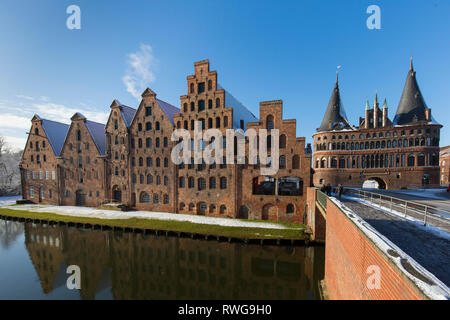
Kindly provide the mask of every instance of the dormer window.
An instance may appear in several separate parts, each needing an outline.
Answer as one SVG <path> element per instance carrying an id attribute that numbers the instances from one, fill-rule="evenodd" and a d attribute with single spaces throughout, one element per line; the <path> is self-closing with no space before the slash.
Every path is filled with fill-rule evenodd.
<path id="1" fill-rule="evenodd" d="M 79 130 L 77 130 L 77 141 L 81 141 L 81 131 Z"/>

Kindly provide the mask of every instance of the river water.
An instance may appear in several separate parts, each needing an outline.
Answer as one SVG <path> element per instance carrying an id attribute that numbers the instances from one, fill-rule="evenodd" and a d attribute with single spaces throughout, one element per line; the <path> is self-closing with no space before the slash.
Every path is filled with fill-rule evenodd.
<path id="1" fill-rule="evenodd" d="M 308 247 L 264 246 L 129 233 L 75 228 L 0 220 L 0 299 L 299 299 L 320 299 L 318 284 L 324 273 L 324 247 Z M 68 266 L 77 265 L 80 271 L 80 289 L 68 289 L 67 282 L 72 273 L 67 273 Z"/>

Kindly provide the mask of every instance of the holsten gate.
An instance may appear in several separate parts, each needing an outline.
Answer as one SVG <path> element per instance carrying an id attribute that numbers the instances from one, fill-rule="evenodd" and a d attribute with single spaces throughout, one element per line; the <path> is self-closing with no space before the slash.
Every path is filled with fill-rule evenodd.
<path id="1" fill-rule="evenodd" d="M 116 100 L 111 103 L 109 119 L 105 125 L 91 121 L 78 112 L 72 116 L 70 125 L 43 119 L 35 114 L 20 165 L 23 197 L 35 203 L 62 205 L 95 206 L 113 202 L 120 203 L 136 209 L 249 219 L 261 219 L 302 223 L 306 199 L 306 188 L 311 185 L 311 150 L 305 146 L 305 138 L 296 136 L 296 119 L 283 120 L 283 104 L 281 100 L 260 102 L 259 119 L 218 83 L 217 71 L 210 71 L 208 59 L 194 63 L 195 73 L 187 77 L 187 94 L 180 96 L 180 109 L 157 98 L 156 93 L 147 88 L 137 109 L 122 104 Z M 172 156 L 183 149 L 183 145 L 204 154 L 208 146 L 185 143 L 186 133 L 195 141 L 195 135 L 208 136 L 214 159 L 219 148 L 225 159 L 207 163 L 193 152 L 191 159 L 184 157 L 182 162 L 173 161 Z M 175 130 L 179 133 L 178 139 L 172 136 Z"/>
<path id="2" fill-rule="evenodd" d="M 341 182 L 344 186 L 361 187 L 365 181 L 371 180 L 381 188 L 398 189 L 424 185 L 439 185 L 439 142 L 441 125 L 434 120 L 431 114 L 431 110 L 426 104 L 416 80 L 416 76 L 411 59 L 411 63 L 402 95 L 393 122 L 388 118 L 388 109 L 386 98 L 381 109 L 376 94 L 372 110 L 367 100 L 365 111 L 365 117 L 359 119 L 359 126 L 350 125 L 344 112 L 337 78 L 336 83 L 322 122 L 317 131 L 313 136 L 314 142 L 313 167 L 314 171 L 314 185 L 318 186 L 326 184 L 336 185 Z"/>

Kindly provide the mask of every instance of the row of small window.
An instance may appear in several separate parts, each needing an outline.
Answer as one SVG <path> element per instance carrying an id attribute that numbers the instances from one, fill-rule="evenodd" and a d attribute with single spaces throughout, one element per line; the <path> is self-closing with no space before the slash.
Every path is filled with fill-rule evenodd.
<path id="1" fill-rule="evenodd" d="M 65 196 L 66 198 L 70 198 L 71 197 L 71 193 L 70 190 L 66 190 L 65 192 Z M 96 190 L 95 195 L 97 198 L 100 197 L 100 193 L 101 192 L 97 191 Z M 93 197 L 93 192 L 91 191 L 89 191 L 88 194 L 89 197 Z"/>
<path id="2" fill-rule="evenodd" d="M 374 168 L 407 167 L 437 166 L 439 165 L 438 158 L 434 153 L 431 155 L 426 156 L 422 153 L 417 156 L 411 154 L 407 156 L 405 154 L 399 155 L 390 154 L 382 155 L 371 155 L 357 156 L 342 158 L 331 157 L 328 161 L 326 158 L 316 159 L 315 168 Z"/>
<path id="3" fill-rule="evenodd" d="M 44 172 L 42 171 L 28 171 L 27 169 L 26 174 L 26 179 L 31 179 L 35 180 L 37 175 L 38 175 L 38 179 L 43 180 L 44 178 Z M 45 180 L 50 180 L 50 176 L 52 181 L 56 179 L 56 176 L 55 171 L 45 171 Z"/>
<path id="4" fill-rule="evenodd" d="M 391 132 L 386 132 L 385 134 L 382 132 L 373 132 L 372 134 L 368 133 L 365 136 L 366 139 L 375 138 L 391 137 Z M 414 129 L 410 129 L 409 131 L 410 135 L 414 135 L 415 134 L 415 130 Z M 430 134 L 432 129 L 428 128 L 425 131 L 426 134 Z M 417 129 L 417 134 L 422 134 L 424 130 L 420 129 Z M 406 135 L 406 131 L 402 130 L 401 132 L 400 130 L 400 135 L 402 136 Z M 395 130 L 392 134 L 394 137 L 398 136 L 398 132 Z M 361 133 L 359 136 L 359 139 L 364 139 L 364 134 Z M 335 140 L 336 139 L 336 135 L 333 135 L 330 139 Z M 337 137 L 340 141 L 343 137 L 344 136 L 340 135 Z M 356 139 L 356 135 L 351 135 L 352 140 Z M 433 133 L 437 135 L 437 129 L 433 129 Z M 344 139 L 348 140 L 350 136 L 346 135 L 345 135 Z M 323 136 L 323 140 L 327 140 L 327 136 Z M 320 141 L 322 137 L 318 137 L 317 140 Z"/>
<path id="5" fill-rule="evenodd" d="M 152 129 L 152 122 L 146 122 L 145 125 L 145 130 L 147 131 L 151 131 Z M 160 123 L 161 122 L 157 121 L 155 123 L 155 130 L 158 131 L 161 129 Z M 138 132 L 143 131 L 143 125 L 142 123 L 138 123 Z"/>
<path id="6" fill-rule="evenodd" d="M 154 180 L 153 175 L 150 174 L 146 175 L 140 174 L 139 177 L 139 184 L 146 184 L 150 185 L 154 183 Z M 163 178 L 163 182 L 164 186 L 168 186 L 169 184 L 169 180 L 167 176 L 164 176 Z M 157 175 L 156 178 L 156 185 L 161 185 L 161 176 Z M 132 181 L 133 183 L 137 183 L 137 176 L 136 174 L 132 174 Z"/>
<path id="7" fill-rule="evenodd" d="M 151 116 L 152 114 L 152 106 L 145 106 L 145 116 Z M 119 126 L 118 123 L 118 119 L 114 119 L 114 129 L 117 130 L 118 130 Z M 142 131 L 142 125 L 140 122 L 138 125 L 139 131 Z M 157 124 L 157 130 L 159 130 L 159 121 Z M 148 130 L 151 130 L 151 122 L 150 124 L 150 129 L 146 129 Z M 114 113 L 115 116 L 118 116 L 116 115 L 118 114 Z"/>
<path id="8" fill-rule="evenodd" d="M 207 186 L 206 183 L 206 179 L 202 178 L 198 178 L 197 181 L 197 187 L 198 191 L 205 190 Z M 227 178 L 225 177 L 220 177 L 220 189 L 226 189 L 227 187 Z M 210 177 L 209 180 L 209 189 L 216 189 L 216 178 L 214 177 Z M 187 179 L 188 183 L 187 187 L 190 188 L 195 188 L 195 179 L 194 177 L 190 177 Z M 186 178 L 184 177 L 180 177 L 179 180 L 179 188 L 185 188 L 186 186 Z"/>
<path id="9" fill-rule="evenodd" d="M 78 165 L 77 163 L 78 168 L 83 168 L 83 160 L 82 156 L 79 156 L 78 159 Z M 86 165 L 89 165 L 91 163 L 90 158 L 88 155 L 85 159 L 86 161 Z M 73 157 L 70 157 L 69 160 L 70 164 L 73 164 L 74 162 L 74 161 Z M 93 162 L 96 164 L 97 164 L 97 159 Z"/>
<path id="10" fill-rule="evenodd" d="M 423 138 L 415 138 L 405 139 L 376 141 L 355 143 L 344 142 L 340 143 L 333 143 L 329 142 L 328 145 L 325 143 L 320 144 L 316 144 L 316 151 L 331 150 L 360 150 L 392 148 L 412 147 L 421 146 L 439 146 L 439 138 Z"/>
<path id="11" fill-rule="evenodd" d="M 158 204 L 160 200 L 159 199 L 159 195 L 155 193 L 154 195 L 153 193 L 153 200 L 152 198 L 147 192 L 143 191 L 144 192 L 141 192 L 139 199 L 140 199 L 140 203 L 149 203 L 153 202 L 153 204 Z M 166 194 L 164 194 L 163 197 L 163 204 L 169 204 L 169 196 Z"/>
<path id="12" fill-rule="evenodd" d="M 70 173 L 70 178 L 73 179 L 74 179 L 74 172 L 70 171 L 66 171 L 64 173 L 64 178 L 67 179 L 68 177 L 68 172 Z M 84 174 L 82 173 L 80 173 L 78 177 L 78 182 L 80 183 L 84 183 Z M 88 180 L 91 180 L 91 172 L 89 171 L 87 171 L 86 174 Z M 97 181 L 99 178 L 98 171 L 95 171 L 94 173 L 94 177 Z"/>
<path id="13" fill-rule="evenodd" d="M 205 104 L 205 100 L 198 100 L 197 105 L 197 111 L 200 112 L 205 110 L 206 108 Z M 208 102 L 208 109 L 213 109 L 213 100 L 209 99 Z M 190 111 L 194 112 L 196 108 L 195 109 L 195 104 L 196 103 L 192 102 L 190 104 Z M 220 100 L 221 99 L 217 98 L 215 107 L 219 109 L 221 105 Z M 189 104 L 185 103 L 183 105 L 183 112 L 188 112 L 188 105 Z"/>
<path id="14" fill-rule="evenodd" d="M 179 207 L 180 211 L 182 211 L 187 210 L 191 212 L 195 210 L 196 208 L 196 207 L 194 203 L 190 203 L 188 207 L 186 208 L 185 202 L 181 202 Z M 201 212 L 205 213 L 208 209 L 208 205 L 202 202 L 197 205 L 197 212 Z M 219 208 L 219 213 L 221 214 L 225 214 L 227 213 L 227 209 L 226 205 L 222 204 Z M 215 204 L 210 204 L 209 207 L 209 213 L 216 213 L 217 208 Z"/>
<path id="15" fill-rule="evenodd" d="M 146 166 L 149 167 L 153 167 L 153 158 L 151 157 L 147 157 L 146 160 Z M 143 157 L 139 157 L 138 159 L 138 163 L 140 167 L 143 167 L 144 165 L 144 159 Z M 169 165 L 169 160 L 166 156 L 163 161 L 164 161 L 164 167 L 168 167 Z M 156 167 L 161 167 L 161 159 L 158 157 L 155 162 L 156 162 Z M 136 166 L 136 158 L 134 157 L 132 157 L 132 166 Z"/>
<path id="16" fill-rule="evenodd" d="M 41 159 L 40 155 L 36 155 L 36 163 L 39 164 L 41 163 Z M 43 160 L 43 162 L 47 162 L 47 158 L 45 154 L 44 154 L 42 158 Z M 30 161 L 33 162 L 34 162 L 34 155 L 31 155 L 30 157 Z"/>
<path id="17" fill-rule="evenodd" d="M 197 85 L 197 93 L 199 94 L 205 92 L 205 82 L 199 82 Z M 190 84 L 190 94 L 194 94 L 195 92 L 195 85 L 192 81 Z M 212 80 L 208 80 L 208 91 L 214 90 L 213 89 L 213 85 Z"/>
<path id="18" fill-rule="evenodd" d="M 214 125 L 214 118 L 208 118 L 208 129 L 215 128 L 221 128 L 221 118 L 216 116 Z M 195 120 L 190 120 L 190 125 L 189 127 L 189 122 L 185 119 L 183 123 L 183 128 L 186 130 L 194 130 L 195 128 Z M 203 118 L 199 118 L 201 119 L 196 120 L 200 122 L 200 129 L 205 131 L 206 127 L 206 120 Z M 227 129 L 229 125 L 228 116 L 224 116 L 223 121 L 223 127 Z M 177 129 L 181 129 L 181 125 L 182 125 L 181 121 L 177 121 Z M 244 121 L 240 119 L 240 123 L 241 129 L 244 129 Z"/>
<path id="19" fill-rule="evenodd" d="M 152 138 L 146 138 L 145 141 L 145 146 L 148 148 L 152 148 L 153 146 L 153 142 Z M 158 148 L 160 147 L 160 139 L 158 136 L 155 140 L 155 147 Z M 169 138 L 165 137 L 163 139 L 163 147 L 168 147 L 168 139 Z M 144 139 L 140 138 L 138 140 L 138 148 L 143 148 L 143 140 Z M 135 138 L 131 139 L 131 147 L 134 148 L 135 148 Z"/>
<path id="20" fill-rule="evenodd" d="M 39 199 L 45 199 L 45 192 L 44 188 L 40 187 L 38 191 L 39 193 Z M 35 191 L 33 186 L 29 186 L 29 198 L 34 198 L 35 196 Z M 49 198 L 49 199 L 53 199 L 53 190 L 50 189 L 48 194 Z"/>
<path id="21" fill-rule="evenodd" d="M 82 153 L 82 145 L 81 143 L 77 143 L 77 153 Z M 85 143 L 85 150 L 89 150 L 90 148 L 90 147 L 89 143 Z M 69 143 L 69 150 L 72 151 L 73 149 L 73 144 L 71 143 Z"/>
<path id="22" fill-rule="evenodd" d="M 34 144 L 36 152 L 37 151 L 40 151 L 40 145 L 39 141 L 37 141 L 33 144 L 33 143 L 31 140 L 29 144 L 31 150 L 32 148 L 33 150 L 33 146 Z M 42 141 L 41 145 L 43 149 L 44 148 L 46 147 L 46 141 Z"/>

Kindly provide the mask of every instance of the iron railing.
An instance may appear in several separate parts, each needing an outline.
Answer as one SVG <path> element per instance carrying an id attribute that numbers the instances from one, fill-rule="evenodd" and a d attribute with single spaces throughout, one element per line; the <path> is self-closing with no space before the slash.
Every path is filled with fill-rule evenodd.
<path id="1" fill-rule="evenodd" d="M 378 193 L 357 189 L 347 189 L 344 193 L 348 195 L 351 194 L 359 198 L 372 203 L 389 210 L 391 212 L 396 211 L 403 214 L 405 218 L 409 216 L 415 219 L 421 219 L 424 225 L 428 224 L 428 220 L 432 220 L 434 225 L 440 225 L 444 224 L 447 228 L 450 227 L 450 211 L 433 206 L 412 201 L 409 201 Z"/>
<path id="2" fill-rule="evenodd" d="M 321 191 L 320 190 L 316 190 L 316 198 L 319 205 L 323 208 L 325 213 L 326 213 L 327 205 L 327 195 Z"/>

